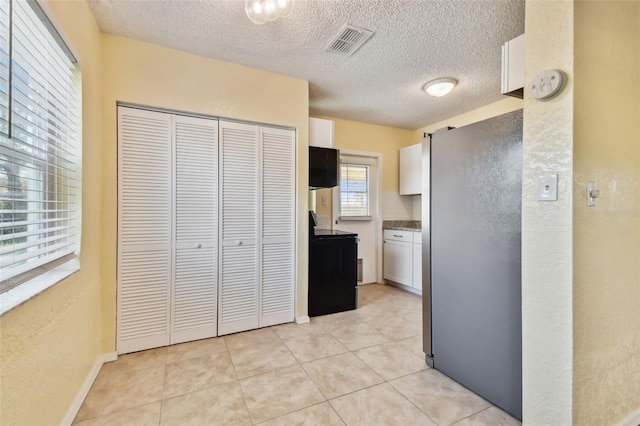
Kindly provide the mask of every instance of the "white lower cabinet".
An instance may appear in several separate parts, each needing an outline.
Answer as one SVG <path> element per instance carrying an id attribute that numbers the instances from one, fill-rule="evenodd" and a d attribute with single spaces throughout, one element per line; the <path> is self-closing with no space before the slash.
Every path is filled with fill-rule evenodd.
<path id="1" fill-rule="evenodd" d="M 384 230 L 384 243 L 383 258 L 384 278 L 389 281 L 411 287 L 421 292 L 422 288 L 422 278 L 421 259 L 422 255 L 421 246 L 421 233 L 416 231 L 394 230 Z"/>
<path id="2" fill-rule="evenodd" d="M 117 351 L 121 354 L 292 321 L 294 317 L 295 224 L 295 131 L 252 124 L 230 122 L 118 106 L 118 222 L 117 309 Z"/>

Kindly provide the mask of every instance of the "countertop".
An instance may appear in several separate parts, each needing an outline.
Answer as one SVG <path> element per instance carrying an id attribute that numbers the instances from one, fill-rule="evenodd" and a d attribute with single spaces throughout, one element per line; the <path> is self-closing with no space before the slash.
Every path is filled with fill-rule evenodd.
<path id="1" fill-rule="evenodd" d="M 399 230 L 417 232 L 421 232 L 422 230 L 418 228 L 402 227 L 399 226 L 395 227 L 387 227 L 383 229 L 388 230 Z"/>
<path id="2" fill-rule="evenodd" d="M 318 238 L 329 238 L 350 237 L 357 237 L 359 234 L 351 232 L 337 230 L 319 229 L 314 229 L 314 235 L 310 236 L 311 239 Z"/>

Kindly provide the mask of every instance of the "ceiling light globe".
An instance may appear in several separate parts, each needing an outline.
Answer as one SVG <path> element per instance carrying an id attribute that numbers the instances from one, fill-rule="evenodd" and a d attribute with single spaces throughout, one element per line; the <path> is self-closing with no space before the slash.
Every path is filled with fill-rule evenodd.
<path id="1" fill-rule="evenodd" d="M 457 83 L 457 80 L 450 78 L 441 78 L 429 82 L 424 85 L 423 90 L 432 96 L 437 97 L 442 97 L 451 92 Z"/>
<path id="2" fill-rule="evenodd" d="M 258 25 L 262 25 L 267 21 L 267 17 L 265 11 L 263 0 L 245 0 L 245 11 L 249 19 L 254 23 Z"/>
<path id="3" fill-rule="evenodd" d="M 267 21 L 273 21 L 279 18 L 279 10 L 277 6 L 276 0 L 264 0 L 263 3 L 264 11 Z"/>
<path id="4" fill-rule="evenodd" d="M 295 0 L 276 0 L 277 6 L 279 12 L 279 16 L 281 17 L 285 17 L 289 16 L 292 12 L 294 7 L 294 4 Z"/>

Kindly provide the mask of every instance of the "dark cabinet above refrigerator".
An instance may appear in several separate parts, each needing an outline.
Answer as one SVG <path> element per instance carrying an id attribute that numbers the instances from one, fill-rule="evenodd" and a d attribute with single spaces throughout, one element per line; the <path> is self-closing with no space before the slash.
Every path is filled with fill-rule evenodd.
<path id="1" fill-rule="evenodd" d="M 318 188 L 329 188 L 337 186 L 339 179 L 339 150 L 330 148 L 325 148 L 310 146 L 309 149 L 309 187 L 313 189 Z"/>

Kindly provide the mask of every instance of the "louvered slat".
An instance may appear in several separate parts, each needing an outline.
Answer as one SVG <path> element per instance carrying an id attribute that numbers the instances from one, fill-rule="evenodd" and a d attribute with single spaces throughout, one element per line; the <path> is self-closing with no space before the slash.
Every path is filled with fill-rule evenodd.
<path id="1" fill-rule="evenodd" d="M 258 175 L 258 126 L 224 121 L 220 121 L 222 209 L 221 225 L 222 231 L 222 252 L 218 333 L 222 335 L 259 327 L 258 292 L 258 262 L 256 242 L 257 238 L 258 192 L 259 188 Z"/>
<path id="2" fill-rule="evenodd" d="M 257 235 L 258 157 L 258 126 L 221 121 L 222 167 L 222 188 L 223 194 L 222 217 L 222 235 L 224 240 L 232 240 L 255 239 Z"/>
<path id="3" fill-rule="evenodd" d="M 171 263 L 171 216 L 168 207 L 171 203 L 171 116 L 166 114 L 122 107 L 118 107 L 119 186 L 118 277 L 118 299 L 117 350 L 121 354 L 169 344 L 169 315 Z"/>
<path id="4" fill-rule="evenodd" d="M 218 242 L 217 238 L 218 138 L 218 120 L 179 116 L 174 116 L 175 146 L 175 233 L 176 248 L 172 312 L 171 344 L 216 336 L 217 332 L 217 260 Z"/>
<path id="5" fill-rule="evenodd" d="M 295 247 L 294 243 L 295 229 L 295 132 L 291 130 L 278 129 L 263 127 L 261 133 L 262 159 L 262 248 L 261 275 L 262 279 L 261 296 L 261 326 L 267 326 L 294 321 L 294 287 Z"/>

